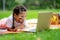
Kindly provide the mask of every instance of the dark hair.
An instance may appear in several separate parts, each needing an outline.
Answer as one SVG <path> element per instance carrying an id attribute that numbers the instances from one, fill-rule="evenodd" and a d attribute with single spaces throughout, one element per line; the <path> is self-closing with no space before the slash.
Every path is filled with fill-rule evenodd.
<path id="1" fill-rule="evenodd" d="M 15 28 L 14 23 L 14 14 L 19 15 L 21 13 L 19 12 L 26 11 L 26 8 L 23 6 L 16 6 L 13 11 L 13 21 L 12 25 L 13 23 L 12 28 L 13 30 Z"/>
<path id="2" fill-rule="evenodd" d="M 60 14 L 58 14 L 58 18 L 60 21 Z"/>
<path id="3" fill-rule="evenodd" d="M 13 11 L 13 14 L 19 15 L 17 14 L 21 13 L 19 12 L 26 11 L 26 7 L 22 6 L 16 6 Z"/>

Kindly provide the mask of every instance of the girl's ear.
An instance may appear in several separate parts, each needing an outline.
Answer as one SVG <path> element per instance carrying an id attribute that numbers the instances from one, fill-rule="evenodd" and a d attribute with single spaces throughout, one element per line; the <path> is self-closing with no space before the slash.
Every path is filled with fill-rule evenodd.
<path id="1" fill-rule="evenodd" d="M 14 14 L 14 18 L 15 17 L 18 15 Z"/>

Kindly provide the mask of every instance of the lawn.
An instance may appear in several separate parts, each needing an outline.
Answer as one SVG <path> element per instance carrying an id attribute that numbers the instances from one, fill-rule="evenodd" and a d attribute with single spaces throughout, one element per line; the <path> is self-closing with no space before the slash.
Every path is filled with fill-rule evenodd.
<path id="1" fill-rule="evenodd" d="M 49 11 L 52 12 L 60 12 L 59 8 L 58 10 L 28 10 L 27 13 L 27 19 L 36 18 L 38 17 L 38 13 L 41 12 Z M 12 11 L 4 11 L 6 12 L 0 11 L 0 19 L 3 18 L 10 16 L 12 13 Z"/>
<path id="2" fill-rule="evenodd" d="M 36 35 L 35 33 L 27 33 L 21 32 L 23 33 L 13 34 L 8 34 L 0 35 L 0 40 L 35 40 L 37 36 Z"/>
<path id="3" fill-rule="evenodd" d="M 48 30 L 40 32 L 32 33 L 26 33 L 24 32 L 16 34 L 8 34 L 0 35 L 0 40 L 36 40 L 38 37 L 42 40 L 60 40 L 60 29 L 56 29 L 54 30 Z M 38 17 L 38 13 L 40 12 L 49 11 L 56 12 L 60 12 L 60 10 L 28 10 L 27 13 L 27 19 L 36 18 Z M 0 19 L 7 17 L 13 12 L 11 11 L 4 11 L 6 12 L 0 11 Z"/>
<path id="4" fill-rule="evenodd" d="M 28 10 L 27 13 L 27 19 L 36 18 L 38 17 L 38 14 L 39 10 Z M 12 13 L 12 11 L 4 11 L 6 12 L 0 11 L 0 19 L 3 18 L 10 16 Z"/>
<path id="5" fill-rule="evenodd" d="M 0 40 L 36 40 L 38 37 L 42 40 L 60 40 L 60 29 L 55 29 L 57 30 L 51 30 L 45 31 L 34 33 L 24 33 L 24 32 L 16 34 L 8 34 L 0 35 Z"/>

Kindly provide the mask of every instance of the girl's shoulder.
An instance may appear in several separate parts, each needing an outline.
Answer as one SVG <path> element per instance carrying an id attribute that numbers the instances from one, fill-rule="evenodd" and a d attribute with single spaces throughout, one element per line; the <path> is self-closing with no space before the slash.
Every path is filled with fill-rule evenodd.
<path id="1" fill-rule="evenodd" d="M 11 15 L 10 15 L 7 20 L 8 21 L 12 21 L 13 20 L 13 16 Z"/>

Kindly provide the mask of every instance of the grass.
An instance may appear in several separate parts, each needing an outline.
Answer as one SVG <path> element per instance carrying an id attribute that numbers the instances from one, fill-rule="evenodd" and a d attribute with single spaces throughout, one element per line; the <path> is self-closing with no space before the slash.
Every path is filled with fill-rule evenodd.
<path id="1" fill-rule="evenodd" d="M 56 30 L 51 30 L 40 32 L 38 32 L 37 36 L 39 36 L 41 40 L 60 40 L 60 36 L 59 38 L 60 34 L 60 29 L 54 29 Z"/>
<path id="2" fill-rule="evenodd" d="M 0 40 L 36 40 L 39 36 L 41 40 L 60 40 L 60 29 L 54 29 L 56 30 L 51 30 L 45 31 L 34 33 L 24 33 L 24 32 L 16 34 L 8 34 L 0 35 Z M 36 18 L 38 17 L 38 13 L 40 12 L 49 11 L 56 12 L 60 12 L 60 10 L 28 10 L 27 13 L 27 19 Z M 4 11 L 6 12 L 0 11 L 0 19 L 7 17 L 13 12 L 11 11 Z"/>
<path id="3" fill-rule="evenodd" d="M 36 39 L 36 35 L 32 33 L 26 33 L 22 32 L 24 33 L 12 34 L 8 34 L 2 35 L 0 36 L 0 40 L 35 40 Z"/>
<path id="4" fill-rule="evenodd" d="M 41 12 L 49 11 L 52 12 L 60 12 L 59 8 L 58 10 L 28 10 L 27 13 L 27 19 L 36 18 L 38 17 L 38 13 Z M 12 13 L 12 11 L 4 11 L 6 12 L 0 11 L 0 19 L 10 16 Z"/>
<path id="5" fill-rule="evenodd" d="M 38 17 L 38 14 L 39 10 L 28 10 L 27 13 L 27 19 L 36 18 Z M 0 11 L 0 19 L 10 16 L 12 13 L 12 11 L 4 11 L 6 12 Z"/>
<path id="6" fill-rule="evenodd" d="M 36 33 L 24 33 L 24 32 L 16 34 L 8 34 L 0 35 L 0 40 L 36 40 L 38 37 L 42 40 L 60 40 L 60 29 L 55 29 L 57 30 L 52 30 L 44 31 Z"/>

